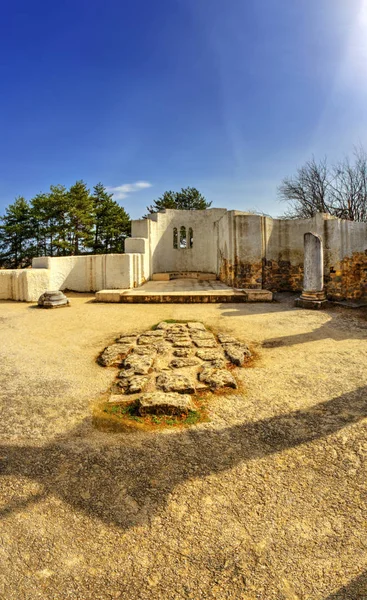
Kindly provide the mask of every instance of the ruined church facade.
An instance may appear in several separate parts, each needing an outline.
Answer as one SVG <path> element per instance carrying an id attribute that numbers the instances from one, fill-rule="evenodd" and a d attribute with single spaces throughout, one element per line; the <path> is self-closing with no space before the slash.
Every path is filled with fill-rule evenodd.
<path id="1" fill-rule="evenodd" d="M 351 222 L 320 214 L 311 219 L 278 219 L 236 211 L 216 208 L 199 211 L 166 210 L 132 222 L 132 237 L 126 240 L 125 254 L 72 256 L 68 257 L 40 257 L 33 260 L 32 269 L 0 271 L 0 299 L 13 299 L 33 301 L 47 289 L 70 290 L 84 292 L 94 292 L 104 289 L 126 289 L 137 287 L 158 274 L 174 277 L 186 276 L 190 274 L 211 274 L 232 287 L 243 289 L 265 289 L 273 291 L 301 291 L 303 283 L 304 245 L 304 235 L 310 232 L 318 236 L 323 245 L 324 275 L 324 287 L 328 299 L 358 299 L 367 300 L 367 223 Z"/>

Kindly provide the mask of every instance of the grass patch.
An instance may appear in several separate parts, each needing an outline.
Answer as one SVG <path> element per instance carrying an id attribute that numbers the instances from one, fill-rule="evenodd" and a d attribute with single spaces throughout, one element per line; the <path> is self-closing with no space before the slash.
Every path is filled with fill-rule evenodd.
<path id="1" fill-rule="evenodd" d="M 97 406 L 93 413 L 93 424 L 99 429 L 111 431 L 120 431 L 132 429 L 148 430 L 152 430 L 168 428 L 180 428 L 195 425 L 199 423 L 208 421 L 206 402 L 199 397 L 195 400 L 195 410 L 190 410 L 188 414 L 176 415 L 153 415 L 140 416 L 138 412 L 138 406 L 137 401 L 126 402 L 119 404 L 112 404 L 105 402 Z"/>

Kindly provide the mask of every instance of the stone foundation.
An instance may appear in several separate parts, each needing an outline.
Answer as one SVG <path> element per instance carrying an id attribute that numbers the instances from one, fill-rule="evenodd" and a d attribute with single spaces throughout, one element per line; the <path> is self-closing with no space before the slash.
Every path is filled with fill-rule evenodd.
<path id="1" fill-rule="evenodd" d="M 328 298 L 332 300 L 351 299 L 367 299 L 367 249 L 365 252 L 353 253 L 351 257 L 344 258 L 340 263 L 329 268 L 329 273 L 325 272 L 325 285 Z"/>
<path id="2" fill-rule="evenodd" d="M 292 291 L 297 292 L 302 290 L 303 278 L 303 264 L 292 265 L 290 261 L 282 260 L 277 261 L 264 259 L 263 262 L 263 287 L 266 289 L 276 291 Z"/>

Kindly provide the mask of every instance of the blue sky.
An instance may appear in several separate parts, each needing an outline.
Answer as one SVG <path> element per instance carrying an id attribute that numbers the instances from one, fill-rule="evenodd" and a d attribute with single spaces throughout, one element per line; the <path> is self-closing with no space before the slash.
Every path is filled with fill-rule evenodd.
<path id="1" fill-rule="evenodd" d="M 277 200 L 276 189 L 284 176 L 291 175 L 307 158 L 327 156 L 333 161 L 353 152 L 353 145 L 367 145 L 367 0 L 58 0 L 13 0 L 2 5 L 0 27 L 0 215 L 18 194 L 29 198 L 53 184 L 69 185 L 82 178 L 91 186 L 99 181 L 116 190 L 115 197 L 135 219 L 143 215 L 146 206 L 167 189 L 195 186 L 216 206 L 241 210 L 258 209 L 276 216 L 285 209 Z"/>

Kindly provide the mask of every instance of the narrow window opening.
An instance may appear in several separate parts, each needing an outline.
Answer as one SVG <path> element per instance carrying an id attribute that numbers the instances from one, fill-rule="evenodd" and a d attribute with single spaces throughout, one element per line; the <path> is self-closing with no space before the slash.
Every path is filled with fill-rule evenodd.
<path id="1" fill-rule="evenodd" d="M 187 247 L 186 228 L 183 226 L 181 226 L 180 231 L 180 248 L 183 249 L 187 248 Z"/>
<path id="2" fill-rule="evenodd" d="M 189 248 L 192 248 L 193 246 L 193 229 L 190 227 L 188 231 Z"/>
<path id="3" fill-rule="evenodd" d="M 173 247 L 174 249 L 178 249 L 178 231 L 176 227 L 173 230 Z"/>

